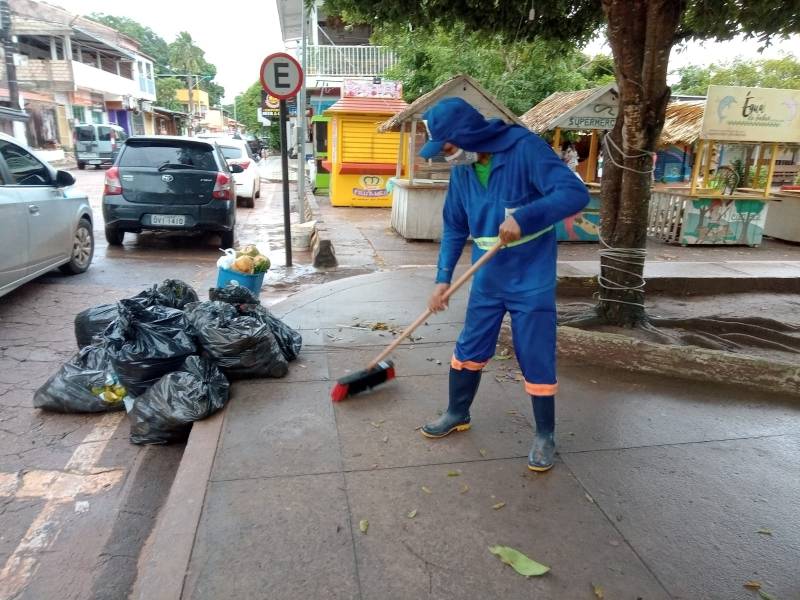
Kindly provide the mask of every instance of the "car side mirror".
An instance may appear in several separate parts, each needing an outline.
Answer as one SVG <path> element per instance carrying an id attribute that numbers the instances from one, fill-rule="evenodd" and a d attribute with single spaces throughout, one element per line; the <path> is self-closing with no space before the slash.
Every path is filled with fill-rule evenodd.
<path id="1" fill-rule="evenodd" d="M 76 181 L 73 175 L 66 171 L 58 170 L 56 174 L 55 183 L 56 187 L 62 188 L 63 187 L 68 187 L 74 185 Z"/>
<path id="2" fill-rule="evenodd" d="M 232 164 L 228 166 L 231 172 L 231 173 L 235 174 L 244 172 L 244 168 L 239 164 Z"/>

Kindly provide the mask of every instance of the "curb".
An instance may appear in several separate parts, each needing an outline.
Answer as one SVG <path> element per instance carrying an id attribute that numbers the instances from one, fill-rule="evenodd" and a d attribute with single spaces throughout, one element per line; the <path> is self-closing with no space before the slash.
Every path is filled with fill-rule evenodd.
<path id="1" fill-rule="evenodd" d="M 800 277 L 652 277 L 647 279 L 646 287 L 647 293 L 664 294 L 679 296 L 729 294 L 755 292 L 786 293 L 800 293 Z M 598 290 L 597 277 L 559 276 L 557 282 L 557 294 L 567 297 L 590 297 Z"/>
<path id="2" fill-rule="evenodd" d="M 225 409 L 207 419 L 194 424 L 177 473 L 162 511 L 159 515 L 147 546 L 142 552 L 136 582 L 130 599 L 147 600 L 177 600 L 182 597 L 184 582 L 188 569 L 216 452 L 224 421 Z"/>
<path id="3" fill-rule="evenodd" d="M 780 362 L 757 357 L 695 347 L 670 346 L 634 339 L 624 335 L 587 331 L 561 325 L 558 329 L 557 344 L 559 357 L 580 359 L 582 363 L 629 371 L 700 381 L 739 386 L 761 392 L 775 392 L 788 394 L 800 399 L 800 364 Z"/>

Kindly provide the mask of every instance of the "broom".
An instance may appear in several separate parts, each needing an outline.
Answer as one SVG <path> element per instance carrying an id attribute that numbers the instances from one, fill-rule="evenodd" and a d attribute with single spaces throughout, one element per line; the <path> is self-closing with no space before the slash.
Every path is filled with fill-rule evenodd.
<path id="1" fill-rule="evenodd" d="M 339 379 L 331 392 L 332 402 L 338 402 L 348 397 L 370 389 L 395 378 L 395 370 L 393 362 L 386 359 L 398 346 L 434 313 L 428 308 L 388 346 L 363 369 Z M 502 242 L 498 241 L 449 287 L 443 296 L 444 301 L 448 299 L 503 247 Z"/>

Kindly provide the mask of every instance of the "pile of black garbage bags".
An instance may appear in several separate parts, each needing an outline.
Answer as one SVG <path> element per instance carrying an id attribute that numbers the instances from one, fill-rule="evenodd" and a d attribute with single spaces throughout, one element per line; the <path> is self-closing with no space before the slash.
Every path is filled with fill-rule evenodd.
<path id="1" fill-rule="evenodd" d="M 222 409 L 230 396 L 230 379 L 284 377 L 288 372 L 288 363 L 296 359 L 302 347 L 302 336 L 271 314 L 247 288 L 231 284 L 224 288 L 212 288 L 209 293 L 210 301 L 201 302 L 195 290 L 181 280 L 166 280 L 159 286 L 155 286 L 131 298 L 87 309 L 75 317 L 75 334 L 79 351 L 34 394 L 34 407 L 64 413 L 88 413 L 127 410 L 131 425 L 130 440 L 136 444 L 160 444 L 186 440 L 193 422 L 207 417 Z"/>

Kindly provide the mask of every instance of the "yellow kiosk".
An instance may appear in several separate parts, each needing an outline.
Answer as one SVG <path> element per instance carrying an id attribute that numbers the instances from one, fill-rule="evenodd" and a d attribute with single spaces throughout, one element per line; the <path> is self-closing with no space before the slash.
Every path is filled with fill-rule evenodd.
<path id="1" fill-rule="evenodd" d="M 331 119 L 328 126 L 329 158 L 322 163 L 330 172 L 330 201 L 333 206 L 392 207 L 392 196 L 387 188 L 388 180 L 395 175 L 399 167 L 402 172 L 406 158 L 398 154 L 402 133 L 378 133 L 377 128 L 383 121 L 406 108 L 408 104 L 400 99 L 401 86 L 393 81 L 376 84 L 369 82 L 346 82 L 342 90 L 343 98 L 323 112 Z"/>

